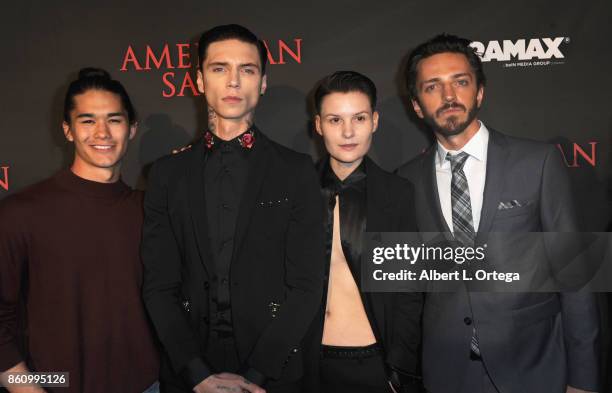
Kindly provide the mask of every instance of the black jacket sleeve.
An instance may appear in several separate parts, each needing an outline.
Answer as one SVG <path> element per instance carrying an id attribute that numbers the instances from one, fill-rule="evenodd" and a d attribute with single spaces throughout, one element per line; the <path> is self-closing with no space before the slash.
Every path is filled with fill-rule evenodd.
<path id="1" fill-rule="evenodd" d="M 164 160 L 154 164 L 149 174 L 149 185 L 145 195 L 143 235 L 141 251 L 144 267 L 143 294 L 145 304 L 162 345 L 176 373 L 182 375 L 192 388 L 211 374 L 211 370 L 199 353 L 199 343 L 181 304 L 181 265 L 182 261 L 170 222 L 168 207 L 168 193 L 167 182 L 169 174 L 164 172 Z"/>
<path id="2" fill-rule="evenodd" d="M 387 355 L 387 364 L 402 376 L 413 378 L 420 378 L 420 372 L 421 318 L 424 298 L 424 294 L 420 292 L 397 292 L 395 296 L 394 311 L 395 309 L 392 343 L 392 349 Z M 402 179 L 397 193 L 400 218 L 400 232 L 417 232 L 416 216 L 414 199 L 413 186 L 407 181 Z"/>

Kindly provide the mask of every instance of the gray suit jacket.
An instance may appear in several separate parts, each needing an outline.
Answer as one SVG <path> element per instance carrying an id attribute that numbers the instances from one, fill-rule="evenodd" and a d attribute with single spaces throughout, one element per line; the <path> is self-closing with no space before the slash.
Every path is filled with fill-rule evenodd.
<path id="1" fill-rule="evenodd" d="M 595 296 L 588 293 L 499 293 L 468 292 L 464 290 L 456 293 L 431 293 L 426 296 L 423 318 L 423 372 L 424 384 L 429 391 L 437 393 L 457 391 L 462 381 L 469 358 L 472 329 L 476 327 L 483 361 L 496 387 L 503 393 L 562 393 L 567 385 L 595 392 L 599 384 L 598 360 L 599 315 Z M 489 232 L 556 232 L 577 230 L 569 182 L 558 151 L 552 145 L 511 137 L 490 129 L 485 188 L 477 244 Z M 435 171 L 436 144 L 428 151 L 398 169 L 397 173 L 414 184 L 417 221 L 421 232 L 449 231 L 440 208 Z M 520 206 L 505 210 L 498 210 L 499 203 L 513 200 L 526 202 Z"/>

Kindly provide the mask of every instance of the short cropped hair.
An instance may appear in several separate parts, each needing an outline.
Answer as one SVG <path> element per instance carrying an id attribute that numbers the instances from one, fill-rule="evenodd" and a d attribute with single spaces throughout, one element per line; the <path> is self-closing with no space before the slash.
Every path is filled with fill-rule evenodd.
<path id="1" fill-rule="evenodd" d="M 369 99 L 371 108 L 373 112 L 376 110 L 377 98 L 377 94 L 376 87 L 372 80 L 364 75 L 354 71 L 337 71 L 332 74 L 327 76 L 321 80 L 314 93 L 314 103 L 317 114 L 320 114 L 322 102 L 325 96 L 337 92 L 343 93 L 354 92 L 360 92 L 366 95 Z"/>

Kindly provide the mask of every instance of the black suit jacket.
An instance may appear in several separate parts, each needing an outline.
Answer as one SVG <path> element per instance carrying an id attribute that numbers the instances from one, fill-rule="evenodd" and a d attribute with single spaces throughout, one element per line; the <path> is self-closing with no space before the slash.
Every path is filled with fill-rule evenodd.
<path id="1" fill-rule="evenodd" d="M 421 314 L 423 299 L 422 293 L 384 293 L 360 292 L 362 302 L 378 343 L 382 347 L 387 369 L 392 368 L 404 374 L 414 377 L 419 375 L 419 351 L 421 335 Z M 417 232 L 414 206 L 414 190 L 410 183 L 399 177 L 384 171 L 366 156 L 365 160 L 366 178 L 366 231 L 371 232 Z M 319 358 L 323 331 L 326 294 L 328 283 L 326 278 L 324 288 L 324 295 L 319 312 L 308 333 L 306 358 L 307 362 L 304 389 L 305 393 L 319 392 Z M 349 261 L 349 267 L 357 285 L 361 289 L 361 261 Z M 325 269 L 329 272 L 329 260 Z M 322 171 L 324 166 L 322 162 L 319 167 Z"/>
<path id="2" fill-rule="evenodd" d="M 476 327 L 481 354 L 488 373 L 501 393 L 524 392 L 555 393 L 564 392 L 567 385 L 595 392 L 598 386 L 598 350 L 599 319 L 596 299 L 592 293 L 498 293 L 468 292 L 464 290 L 454 293 L 427 293 L 425 300 L 423 319 L 423 375 L 425 387 L 433 393 L 456 391 L 461 382 L 468 363 L 472 327 Z M 483 244 L 489 232 L 577 232 L 577 225 L 573 210 L 574 204 L 566 171 L 558 151 L 551 145 L 508 136 L 490 129 L 484 196 L 476 244 Z M 412 182 L 417 191 L 415 196 L 419 229 L 424 232 L 449 232 L 440 207 L 435 170 L 436 143 L 428 151 L 398 169 L 398 174 Z M 520 200 L 520 205 L 510 209 L 500 209 L 499 203 Z"/>
<path id="3" fill-rule="evenodd" d="M 234 336 L 240 361 L 278 383 L 298 380 L 303 373 L 300 343 L 320 304 L 324 261 L 322 226 L 322 207 L 317 176 L 310 157 L 285 148 L 259 133 L 251 153 L 249 173 L 236 224 L 235 246 L 231 263 L 231 304 Z M 210 370 L 203 355 L 209 338 L 210 283 L 214 273 L 204 199 L 204 145 L 200 141 L 190 150 L 161 158 L 152 167 L 149 177 L 149 187 L 146 193 L 142 251 L 144 266 L 143 294 L 145 303 L 164 350 L 161 379 L 165 385 L 188 391 L 212 372 L 224 370 Z"/>

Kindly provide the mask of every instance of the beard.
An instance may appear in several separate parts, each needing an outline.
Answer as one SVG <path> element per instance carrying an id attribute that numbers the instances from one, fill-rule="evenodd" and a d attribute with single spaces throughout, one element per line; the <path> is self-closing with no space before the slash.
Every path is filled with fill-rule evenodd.
<path id="1" fill-rule="evenodd" d="M 434 132 L 447 136 L 453 136 L 461 134 L 475 119 L 479 111 L 477 100 L 475 97 L 474 101 L 468 110 L 464 105 L 454 102 L 448 103 L 439 108 L 434 114 L 423 112 L 423 119 L 427 125 L 431 127 Z M 461 122 L 458 116 L 454 115 L 448 116 L 445 120 L 441 121 L 437 120 L 445 110 L 451 109 L 452 108 L 459 108 L 468 113 L 465 121 Z"/>

